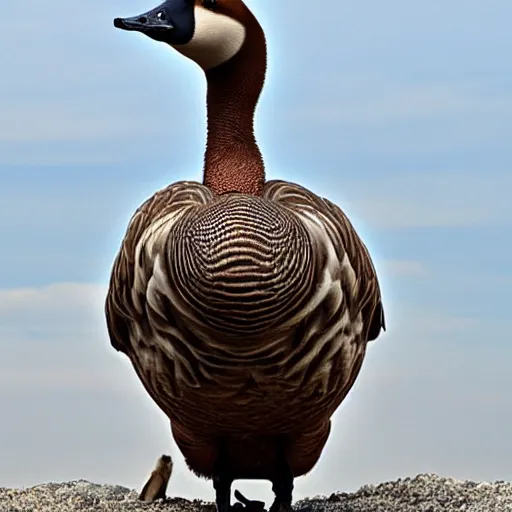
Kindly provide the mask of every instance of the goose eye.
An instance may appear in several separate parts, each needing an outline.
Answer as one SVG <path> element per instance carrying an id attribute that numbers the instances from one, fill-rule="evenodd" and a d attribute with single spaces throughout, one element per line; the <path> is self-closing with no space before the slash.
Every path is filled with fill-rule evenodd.
<path id="1" fill-rule="evenodd" d="M 165 13 L 162 11 L 161 11 L 157 13 L 157 18 L 160 20 L 165 20 L 166 18 Z"/>
<path id="2" fill-rule="evenodd" d="M 215 7 L 217 3 L 217 0 L 203 0 L 203 6 L 210 9 Z"/>

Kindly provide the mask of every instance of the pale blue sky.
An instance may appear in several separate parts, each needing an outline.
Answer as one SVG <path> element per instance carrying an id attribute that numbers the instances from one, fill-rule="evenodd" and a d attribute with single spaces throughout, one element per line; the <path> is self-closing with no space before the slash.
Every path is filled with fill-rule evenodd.
<path id="1" fill-rule="evenodd" d="M 297 482 L 297 496 L 353 489 L 363 484 L 427 471 L 477 479 L 511 479 L 512 381 L 511 260 L 512 118 L 511 1 L 435 0 L 425 4 L 403 0 L 330 1 L 253 0 L 248 2 L 266 30 L 269 48 L 269 75 L 257 115 L 257 134 L 266 159 L 268 176 L 298 182 L 338 203 L 353 220 L 372 251 L 382 282 L 390 330 L 373 345 L 353 393 L 337 414 L 329 445 L 313 473 Z M 169 488 L 169 494 L 213 498 L 211 486 L 188 473 L 171 441 L 167 421 L 143 391 L 126 360 L 108 345 L 102 311 L 106 282 L 127 221 L 140 202 L 167 183 L 185 178 L 200 179 L 204 133 L 204 80 L 199 69 L 173 51 L 142 36 L 113 29 L 112 17 L 136 14 L 157 5 L 145 0 L 26 2 L 3 5 L 0 21 L 0 330 L 0 394 L 3 414 L 0 424 L 0 486 L 26 486 L 45 481 L 78 478 L 140 487 L 158 454 L 171 451 L 178 467 Z"/>

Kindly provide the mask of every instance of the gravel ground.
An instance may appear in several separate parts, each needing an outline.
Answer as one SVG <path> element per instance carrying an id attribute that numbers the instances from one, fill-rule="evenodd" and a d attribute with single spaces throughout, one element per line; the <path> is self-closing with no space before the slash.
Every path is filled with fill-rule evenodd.
<path id="1" fill-rule="evenodd" d="M 386 483 L 365 486 L 355 493 L 339 493 L 326 497 L 316 497 L 297 502 L 295 509 L 306 507 L 313 512 L 450 512 L 456 511 L 473 512 L 512 512 L 512 483 L 499 482 L 491 483 L 477 483 L 444 478 L 429 474 Z M 23 490 L 0 488 L 0 512 L 55 512 L 88 511 L 94 512 L 109 511 L 212 512 L 216 511 L 213 504 L 176 498 L 169 499 L 147 504 L 137 501 L 137 492 L 120 486 L 102 485 L 93 484 L 83 480 L 59 484 L 52 483 L 40 485 Z"/>

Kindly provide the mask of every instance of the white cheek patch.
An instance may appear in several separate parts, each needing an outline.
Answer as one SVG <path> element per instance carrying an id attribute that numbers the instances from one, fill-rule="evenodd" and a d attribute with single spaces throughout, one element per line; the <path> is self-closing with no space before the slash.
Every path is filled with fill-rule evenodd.
<path id="1" fill-rule="evenodd" d="M 184 45 L 177 45 L 173 47 L 187 57 L 194 61 L 205 70 L 211 69 L 228 61 L 238 53 L 244 42 L 246 33 L 245 27 L 239 22 L 227 16 L 213 12 L 205 8 L 195 7 L 195 31 L 192 40 L 188 43 Z"/>

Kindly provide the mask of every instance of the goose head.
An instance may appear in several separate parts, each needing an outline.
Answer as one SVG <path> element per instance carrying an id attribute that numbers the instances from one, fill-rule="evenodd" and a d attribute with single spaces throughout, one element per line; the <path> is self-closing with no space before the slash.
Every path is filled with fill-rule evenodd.
<path id="1" fill-rule="evenodd" d="M 255 36 L 262 35 L 262 29 L 242 0 L 166 0 L 163 4 L 149 11 L 139 15 L 127 18 L 115 18 L 114 26 L 124 30 L 140 32 L 154 40 L 168 44 L 182 54 L 195 62 L 206 72 L 231 60 L 240 52 L 246 41 L 248 32 Z"/>

